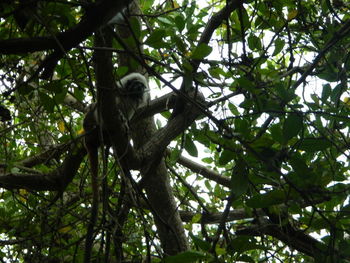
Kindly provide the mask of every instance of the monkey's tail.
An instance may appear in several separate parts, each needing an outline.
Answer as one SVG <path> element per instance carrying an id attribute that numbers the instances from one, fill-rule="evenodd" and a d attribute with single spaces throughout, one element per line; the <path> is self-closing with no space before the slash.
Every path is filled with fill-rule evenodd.
<path id="1" fill-rule="evenodd" d="M 96 148 L 94 149 L 88 149 L 88 153 L 90 165 L 91 172 L 92 198 L 91 216 L 87 230 L 85 245 L 84 258 L 84 263 L 90 263 L 93 244 L 94 238 L 94 228 L 96 224 L 98 215 L 99 198 L 98 177 L 98 149 Z"/>

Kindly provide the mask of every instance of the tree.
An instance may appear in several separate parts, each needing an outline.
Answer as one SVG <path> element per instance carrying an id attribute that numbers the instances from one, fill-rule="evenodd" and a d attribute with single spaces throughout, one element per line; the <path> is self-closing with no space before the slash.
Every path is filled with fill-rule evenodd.
<path id="1" fill-rule="evenodd" d="M 216 1 L 163 1 L 143 0 L 139 2 L 103 0 L 93 1 L 1 1 L 0 40 L 1 67 L 0 138 L 1 234 L 3 262 L 197 262 L 276 262 L 349 262 L 350 258 L 348 186 L 349 132 L 349 102 L 348 87 L 350 21 L 349 16 L 350 4 L 345 1 L 244 1 L 238 0 Z M 115 82 L 124 75 L 133 71 L 141 72 L 149 77 L 153 100 L 145 107 L 140 108 L 128 125 L 118 116 L 114 98 Z M 83 142 L 86 135 L 82 129 L 82 120 L 90 102 L 97 102 L 111 148 L 100 147 L 98 186 L 94 188 Z M 96 223 L 94 219 L 93 199 L 98 201 Z M 116 25 L 107 23 L 117 15 L 119 19 Z"/>

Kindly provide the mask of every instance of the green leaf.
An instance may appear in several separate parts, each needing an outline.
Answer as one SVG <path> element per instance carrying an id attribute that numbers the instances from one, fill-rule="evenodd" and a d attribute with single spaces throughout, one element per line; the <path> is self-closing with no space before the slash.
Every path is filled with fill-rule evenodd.
<path id="1" fill-rule="evenodd" d="M 188 23 L 188 27 L 189 26 L 193 24 L 193 19 L 192 19 L 194 11 L 195 11 L 196 3 L 194 2 L 190 2 L 190 6 L 189 4 L 184 11 L 188 20 L 188 22 L 190 22 L 192 23 Z"/>
<path id="2" fill-rule="evenodd" d="M 193 70 L 193 66 L 192 68 L 191 62 L 190 64 L 188 60 L 184 60 L 186 61 L 183 61 L 183 65 L 182 65 L 185 71 L 190 72 L 194 71 Z"/>
<path id="3" fill-rule="evenodd" d="M 154 1 L 155 0 L 143 0 L 142 3 L 143 10 L 148 10 L 153 5 Z"/>
<path id="4" fill-rule="evenodd" d="M 213 161 L 213 158 L 209 157 L 204 157 L 206 158 L 202 158 L 202 162 L 209 164 L 213 163 L 214 159 Z"/>
<path id="5" fill-rule="evenodd" d="M 159 17 L 156 19 L 166 25 L 171 26 L 173 25 L 173 22 L 169 19 L 166 17 L 160 17 L 162 16 Z"/>
<path id="6" fill-rule="evenodd" d="M 174 256 L 170 256 L 165 258 L 164 261 L 164 263 L 188 263 L 195 262 L 198 260 L 204 260 L 208 259 L 208 261 L 211 257 L 211 256 L 201 252 L 195 251 L 187 251 L 182 253 L 181 253 Z"/>
<path id="7" fill-rule="evenodd" d="M 179 15 L 175 17 L 175 23 L 179 31 L 181 32 L 184 28 L 186 24 L 186 22 L 183 17 L 182 15 Z"/>
<path id="8" fill-rule="evenodd" d="M 197 223 L 201 221 L 202 215 L 200 214 L 196 214 L 192 217 L 190 222 L 193 223 Z"/>
<path id="9" fill-rule="evenodd" d="M 43 105 L 47 112 L 52 113 L 54 109 L 55 103 L 53 99 L 49 96 L 46 94 L 42 92 L 39 92 L 39 97 L 42 104 Z"/>
<path id="10" fill-rule="evenodd" d="M 196 245 L 201 249 L 204 251 L 209 251 L 211 249 L 211 245 L 210 243 L 203 240 L 199 238 L 191 233 L 189 234 L 193 241 L 195 245 Z"/>
<path id="11" fill-rule="evenodd" d="M 126 66 L 120 66 L 122 67 L 118 67 L 116 71 L 116 76 L 117 74 L 118 78 L 120 78 L 125 75 L 126 75 L 126 74 L 129 70 L 130 69 Z"/>
<path id="12" fill-rule="evenodd" d="M 302 176 L 306 176 L 305 177 L 309 174 L 310 174 L 311 170 L 307 165 L 304 160 L 303 160 L 301 156 L 294 155 L 289 161 L 289 162 L 293 168 L 296 173 Z"/>
<path id="13" fill-rule="evenodd" d="M 285 88 L 284 83 L 278 83 L 275 87 L 275 89 L 277 93 L 278 96 L 282 99 L 285 104 L 289 102 L 294 98 L 296 97 L 296 96 L 293 91 L 289 89 L 289 90 Z"/>
<path id="14" fill-rule="evenodd" d="M 215 66 L 215 67 L 208 68 L 210 69 L 208 70 L 210 74 L 213 78 L 220 79 L 220 76 L 224 76 L 225 74 L 225 72 L 219 67 Z"/>
<path id="15" fill-rule="evenodd" d="M 234 122 L 235 126 L 235 132 L 241 133 L 244 137 L 248 136 L 250 133 L 250 126 L 247 120 L 242 118 L 236 118 Z"/>
<path id="16" fill-rule="evenodd" d="M 231 190 L 234 195 L 234 199 L 239 197 L 243 194 L 245 194 L 248 189 L 249 185 L 248 174 L 248 170 L 246 164 L 243 160 L 238 160 L 233 170 L 233 172 L 231 178 Z"/>
<path id="17" fill-rule="evenodd" d="M 141 27 L 140 20 L 136 17 L 130 17 L 129 22 L 130 23 L 133 34 L 133 37 L 135 37 L 135 39 L 140 39 L 141 33 Z"/>
<path id="18" fill-rule="evenodd" d="M 302 150 L 308 152 L 312 152 L 321 151 L 331 147 L 332 145 L 331 141 L 328 140 L 324 138 L 304 138 L 298 141 L 300 142 L 295 145 L 297 145 L 297 149 Z"/>
<path id="19" fill-rule="evenodd" d="M 231 241 L 231 248 L 232 246 L 234 252 L 236 252 L 240 254 L 246 251 L 252 250 L 255 249 L 264 249 L 265 247 L 258 244 L 257 245 L 257 241 L 253 238 L 248 236 L 239 236 L 235 238 Z"/>
<path id="20" fill-rule="evenodd" d="M 230 109 L 231 113 L 235 115 L 239 115 L 240 114 L 237 108 L 234 104 L 230 103 L 228 103 L 228 108 Z"/>
<path id="21" fill-rule="evenodd" d="M 184 147 L 185 149 L 191 156 L 198 157 L 198 151 L 195 144 L 194 143 L 190 136 L 186 135 Z"/>
<path id="22" fill-rule="evenodd" d="M 318 77 L 329 82 L 335 82 L 339 80 L 339 78 L 337 70 L 327 64 L 322 72 L 317 75 L 317 77 Z"/>
<path id="23" fill-rule="evenodd" d="M 277 38 L 275 41 L 275 49 L 272 55 L 273 56 L 274 56 L 280 53 L 283 48 L 285 44 L 285 41 L 283 39 Z"/>
<path id="24" fill-rule="evenodd" d="M 341 254 L 345 259 L 345 257 L 349 258 L 350 256 L 350 241 L 346 239 L 345 240 L 341 240 L 341 242 L 339 244 L 339 250 Z"/>
<path id="25" fill-rule="evenodd" d="M 344 91 L 342 84 L 337 84 L 339 85 L 336 85 L 334 89 L 332 91 L 330 97 L 331 95 L 331 101 L 335 103 L 337 103 L 341 96 Z"/>
<path id="26" fill-rule="evenodd" d="M 196 47 L 192 54 L 190 58 L 193 59 L 197 59 L 199 60 L 204 58 L 209 55 L 212 51 L 212 48 L 206 44 L 205 43 L 201 43 L 198 47 Z"/>
<path id="27" fill-rule="evenodd" d="M 163 40 L 166 36 L 166 31 L 163 29 L 155 29 L 150 35 L 144 43 L 154 48 L 159 48 L 164 46 L 165 44 Z"/>
<path id="28" fill-rule="evenodd" d="M 244 254 L 237 258 L 237 262 L 245 262 L 254 263 L 256 262 L 253 258 L 249 256 Z"/>
<path id="29" fill-rule="evenodd" d="M 183 53 L 185 53 L 187 49 L 185 44 L 179 36 L 175 35 L 174 34 L 171 38 L 173 43 L 174 42 L 175 43 L 177 48 Z"/>
<path id="30" fill-rule="evenodd" d="M 246 202 L 247 206 L 251 207 L 252 208 L 265 208 L 274 205 L 276 205 L 284 203 L 286 199 L 285 193 L 281 190 L 274 190 L 264 194 L 259 194 L 255 195 Z"/>
<path id="31" fill-rule="evenodd" d="M 262 48 L 261 41 L 258 37 L 254 35 L 250 35 L 248 38 L 248 45 L 251 50 L 260 50 Z"/>
<path id="32" fill-rule="evenodd" d="M 235 156 L 235 155 L 232 151 L 228 150 L 224 150 L 221 154 L 218 161 L 219 165 L 225 166 L 223 165 L 225 165 L 232 160 Z"/>
<path id="33" fill-rule="evenodd" d="M 33 91 L 35 89 L 30 85 L 25 83 L 20 85 L 19 84 L 18 91 L 21 95 L 27 95 Z"/>
<path id="34" fill-rule="evenodd" d="M 274 124 L 272 125 L 271 125 L 270 129 L 271 135 L 273 140 L 278 142 L 282 144 L 283 142 L 283 135 L 281 126 L 278 124 Z"/>
<path id="35" fill-rule="evenodd" d="M 44 84 L 46 85 L 42 85 L 42 88 L 53 93 L 61 93 L 63 89 L 63 87 L 61 81 L 49 81 L 51 82 Z"/>
<path id="36" fill-rule="evenodd" d="M 246 77 L 244 76 L 243 76 L 238 79 L 237 80 L 238 83 L 241 88 L 246 89 L 249 91 L 251 91 L 255 86 L 253 82 Z"/>
<path id="37" fill-rule="evenodd" d="M 300 114 L 292 113 L 290 114 L 289 114 L 284 123 L 282 133 L 283 131 L 283 136 L 285 144 L 286 143 L 292 138 L 296 136 L 302 130 L 303 126 L 303 119 L 301 115 Z"/>
<path id="38" fill-rule="evenodd" d="M 178 159 L 181 154 L 181 149 L 180 151 L 179 147 L 175 147 L 171 152 L 170 156 L 168 156 L 170 163 L 176 163 Z"/>
<path id="39" fill-rule="evenodd" d="M 204 183 L 205 187 L 210 191 L 212 191 L 213 188 L 210 181 L 209 180 L 205 180 Z"/>
<path id="40" fill-rule="evenodd" d="M 67 93 L 67 89 L 62 89 L 60 93 L 56 93 L 54 96 L 54 98 L 55 104 L 59 104 L 63 103 L 65 98 L 66 98 Z"/>
<path id="41" fill-rule="evenodd" d="M 239 107 L 243 108 L 244 109 L 249 110 L 254 106 L 254 102 L 253 99 L 248 98 L 244 98 L 246 99 L 241 103 L 240 103 Z"/>
<path id="42" fill-rule="evenodd" d="M 227 253 L 225 248 L 220 247 L 220 245 L 216 245 L 215 250 L 216 255 L 220 256 L 221 255 L 225 255 Z"/>
<path id="43" fill-rule="evenodd" d="M 331 87 L 330 84 L 326 83 L 328 84 L 323 85 L 322 95 L 321 96 L 321 100 L 324 102 L 330 97 L 332 89 L 331 91 Z"/>

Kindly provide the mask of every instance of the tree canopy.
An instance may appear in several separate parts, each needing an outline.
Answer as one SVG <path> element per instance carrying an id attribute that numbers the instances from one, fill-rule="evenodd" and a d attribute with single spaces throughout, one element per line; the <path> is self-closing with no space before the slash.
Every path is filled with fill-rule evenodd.
<path id="1" fill-rule="evenodd" d="M 0 234 L 0 256 L 2 262 L 350 262 L 349 150 L 350 138 L 350 95 L 348 89 L 350 62 L 350 3 L 344 0 L 296 1 L 289 0 L 163 1 L 148 0 L 132 1 L 5 0 L 0 3 Z M 147 76 L 152 97 L 148 105 L 138 109 L 130 121 L 120 118 L 115 100 L 117 80 L 131 72 L 139 72 Z M 103 127 L 97 127 L 102 144 L 99 151 L 99 173 L 97 179 L 92 176 L 83 139 L 89 134 L 82 127 L 84 117 L 95 101 Z"/>

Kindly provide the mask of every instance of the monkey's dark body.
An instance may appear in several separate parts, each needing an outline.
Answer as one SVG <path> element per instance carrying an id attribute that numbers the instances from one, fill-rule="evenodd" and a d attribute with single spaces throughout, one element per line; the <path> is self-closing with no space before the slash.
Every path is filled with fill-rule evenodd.
<path id="1" fill-rule="evenodd" d="M 137 109 L 147 104 L 150 98 L 149 94 L 149 90 L 147 82 L 144 76 L 138 73 L 132 73 L 127 75 L 117 82 L 116 99 L 115 99 L 117 107 L 120 111 L 125 119 L 126 122 L 130 121 L 134 114 Z M 92 104 L 89 109 L 84 118 L 83 127 L 86 133 L 85 144 L 97 149 L 101 142 L 101 136 L 99 136 L 99 131 L 104 130 L 102 122 L 99 119 L 97 106 L 96 104 Z M 104 132 L 103 137 L 104 144 L 109 145 L 108 137 Z M 98 128 L 102 123 L 102 129 Z"/>
<path id="2" fill-rule="evenodd" d="M 116 103 L 120 105 L 121 110 L 124 116 L 129 122 L 137 109 L 142 106 L 145 106 L 148 102 L 150 98 L 149 95 L 149 89 L 146 81 L 140 81 L 140 76 L 143 75 L 136 73 L 128 75 L 120 80 L 120 84 L 119 82 L 117 92 L 118 92 L 117 99 Z M 125 80 L 126 77 L 130 76 L 134 76 L 134 78 Z"/>

